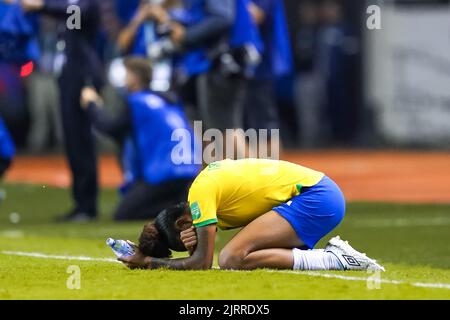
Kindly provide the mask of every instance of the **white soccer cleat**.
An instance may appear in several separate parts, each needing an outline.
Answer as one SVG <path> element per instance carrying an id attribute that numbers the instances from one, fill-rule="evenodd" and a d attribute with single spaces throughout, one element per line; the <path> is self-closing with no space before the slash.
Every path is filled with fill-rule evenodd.
<path id="1" fill-rule="evenodd" d="M 343 241 L 338 235 L 330 240 L 324 250 L 332 253 L 336 256 L 344 267 L 344 270 L 372 270 L 385 271 L 385 269 L 374 260 L 368 257 L 367 257 L 365 253 L 361 253 L 356 250 L 349 245 L 347 241 Z"/>

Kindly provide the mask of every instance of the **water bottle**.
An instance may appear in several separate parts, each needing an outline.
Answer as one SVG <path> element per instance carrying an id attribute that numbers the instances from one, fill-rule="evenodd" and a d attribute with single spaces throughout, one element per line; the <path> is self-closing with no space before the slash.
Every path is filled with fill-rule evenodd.
<path id="1" fill-rule="evenodd" d="M 106 244 L 111 247 L 113 251 L 117 257 L 121 257 L 130 256 L 134 254 L 134 249 L 127 241 L 123 240 L 115 240 L 111 238 L 106 239 Z"/>

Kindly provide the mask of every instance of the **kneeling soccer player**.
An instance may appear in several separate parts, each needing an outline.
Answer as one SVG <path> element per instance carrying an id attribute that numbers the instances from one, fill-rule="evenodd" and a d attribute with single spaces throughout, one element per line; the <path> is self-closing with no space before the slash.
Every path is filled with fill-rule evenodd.
<path id="1" fill-rule="evenodd" d="M 243 228 L 221 251 L 219 257 L 219 265 L 221 269 L 249 270 L 259 268 L 307 270 L 384 270 L 376 261 L 355 250 L 346 242 L 337 237 L 331 239 L 324 250 L 312 250 L 317 242 L 336 227 L 343 220 L 345 209 L 345 198 L 338 186 L 328 177 L 322 173 L 305 167 L 284 161 L 249 159 L 242 160 L 224 160 L 211 164 L 198 175 L 190 189 L 187 203 L 183 203 L 162 211 L 153 222 L 148 223 L 144 226 L 135 255 L 118 259 L 130 268 L 166 268 L 187 270 L 212 268 L 217 226 L 222 229 Z M 170 259 L 170 249 L 177 251 L 189 251 L 190 256 L 186 258 Z"/>

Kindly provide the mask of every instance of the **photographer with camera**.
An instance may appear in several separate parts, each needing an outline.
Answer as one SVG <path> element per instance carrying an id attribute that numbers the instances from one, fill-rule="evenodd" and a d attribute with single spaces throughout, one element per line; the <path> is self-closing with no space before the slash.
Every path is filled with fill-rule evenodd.
<path id="1" fill-rule="evenodd" d="M 173 152 L 179 142 L 172 139 L 173 133 L 179 128 L 193 135 L 192 131 L 179 103 L 149 89 L 152 72 L 150 65 L 146 58 L 131 56 L 124 59 L 125 75 L 125 97 L 126 105 L 116 115 L 111 116 L 98 92 L 90 87 L 83 88 L 81 98 L 81 106 L 86 112 L 95 129 L 99 132 L 112 138 L 118 145 L 121 151 L 120 162 L 123 173 L 124 182 L 120 189 L 121 193 L 121 199 L 114 212 L 114 220 L 121 221 L 153 218 L 168 205 L 177 203 L 185 199 L 190 186 L 200 170 L 200 166 L 193 162 L 194 153 L 179 154 Z M 186 142 L 194 149 L 194 140 Z M 176 157 L 187 157 L 182 161 Z"/>
<path id="2" fill-rule="evenodd" d="M 169 91 L 171 86 L 172 72 L 172 61 L 171 56 L 175 50 L 174 44 L 180 36 L 181 28 L 169 22 L 170 18 L 167 10 L 174 8 L 179 2 L 176 0 L 146 0 L 135 4 L 119 0 L 117 8 L 119 18 L 126 25 L 120 33 L 117 42 L 117 46 L 121 53 L 125 55 L 129 54 L 145 56 L 150 58 L 153 70 L 151 88 L 156 91 L 163 92 Z"/>
<path id="3" fill-rule="evenodd" d="M 247 0 L 183 0 L 178 3 L 171 1 L 158 4 L 142 3 L 128 25 L 122 32 L 119 38 L 119 48 L 130 50 L 131 46 L 134 54 L 145 54 L 155 63 L 171 60 L 169 64 L 173 67 L 171 83 L 186 105 L 190 107 L 189 113 L 196 114 L 190 118 L 201 118 L 204 129 L 215 128 L 223 132 L 227 129 L 242 128 L 242 113 L 245 91 L 246 76 L 251 72 L 251 67 L 259 62 L 260 43 L 256 25 L 252 20 L 246 4 Z M 149 36 L 145 31 L 149 19 L 153 22 L 156 36 Z M 238 154 L 244 155 L 245 140 L 243 136 L 238 138 Z M 159 75 L 163 74 L 166 69 L 160 68 Z M 154 75 L 154 79 L 160 78 Z"/>

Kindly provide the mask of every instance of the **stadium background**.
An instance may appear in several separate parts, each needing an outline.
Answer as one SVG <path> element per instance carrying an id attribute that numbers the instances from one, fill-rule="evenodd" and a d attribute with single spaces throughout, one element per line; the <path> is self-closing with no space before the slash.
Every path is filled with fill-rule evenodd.
<path id="1" fill-rule="evenodd" d="M 345 66 L 335 74 L 336 82 L 345 94 L 341 105 L 327 106 L 341 110 L 338 115 L 324 113 L 317 140 L 303 141 L 297 115 L 300 106 L 296 98 L 299 77 L 309 71 L 301 42 L 297 37 L 301 30 L 299 7 L 303 1 L 286 0 L 285 4 L 296 67 L 293 73 L 278 80 L 277 88 L 278 109 L 281 119 L 281 135 L 285 149 L 280 158 L 325 171 L 340 184 L 350 203 L 350 226 L 343 230 L 358 244 L 388 263 L 395 272 L 387 278 L 449 284 L 450 251 L 448 246 L 450 205 L 450 59 L 450 7 L 448 1 L 369 1 L 349 0 L 337 1 L 342 10 L 342 21 L 350 32 L 340 45 L 340 63 Z M 69 198 L 70 175 L 63 155 L 57 120 L 53 120 L 50 110 L 42 126 L 49 127 L 44 144 L 30 142 L 29 134 L 33 119 L 26 101 L 27 79 L 1 77 L 0 82 L 0 111 L 18 146 L 19 154 L 2 182 L 7 197 L 0 207 L 0 236 L 4 241 L 4 249 L 11 251 L 35 251 L 59 254 L 85 254 L 75 239 L 81 239 L 84 246 L 96 243 L 91 255 L 102 257 L 110 253 L 97 244 L 109 233 L 132 237 L 139 225 L 113 226 L 108 217 L 116 196 L 114 190 L 122 180 L 113 145 L 101 136 L 97 138 L 101 156 L 99 170 L 101 186 L 106 190 L 101 197 L 101 221 L 92 227 L 70 226 L 57 227 L 50 223 L 52 214 L 63 209 Z M 359 298 L 450 298 L 448 290 L 418 289 L 410 286 L 392 289 L 388 283 L 385 290 L 372 292 L 333 280 L 338 289 L 330 295 L 305 293 L 293 294 L 267 283 L 258 293 L 233 297 L 292 298 L 336 297 Z M 41 288 L 43 284 L 25 276 L 26 285 L 13 289 L 5 282 L 0 284 L 0 298 L 54 297 L 79 298 L 62 289 L 31 294 L 26 288 Z M 366 23 L 368 16 L 366 9 L 371 4 L 381 5 L 382 30 L 367 30 Z M 355 227 L 366 218 L 381 222 L 386 226 L 362 231 Z M 101 1 L 104 22 L 108 27 L 113 1 Z M 124 295 L 90 291 L 88 298 L 111 297 L 128 298 Z M 168 290 L 150 297 L 168 298 L 172 289 L 176 289 L 175 279 L 169 279 Z M 56 239 L 69 238 L 64 249 L 45 242 L 52 237 Z M 11 213 L 20 213 L 20 222 L 11 221 Z M 338 128 L 339 136 L 330 134 L 334 125 Z M 191 298 L 188 291 L 174 297 Z M 57 86 L 52 79 L 47 79 L 49 88 Z M 112 55 L 105 49 L 105 62 Z M 37 272 L 51 268 L 43 265 Z M 33 269 L 28 261 L 22 264 Z M 328 287 L 324 281 L 318 287 Z M 228 294 L 213 297 L 228 298 Z M 133 297 L 147 298 L 142 294 Z"/>

